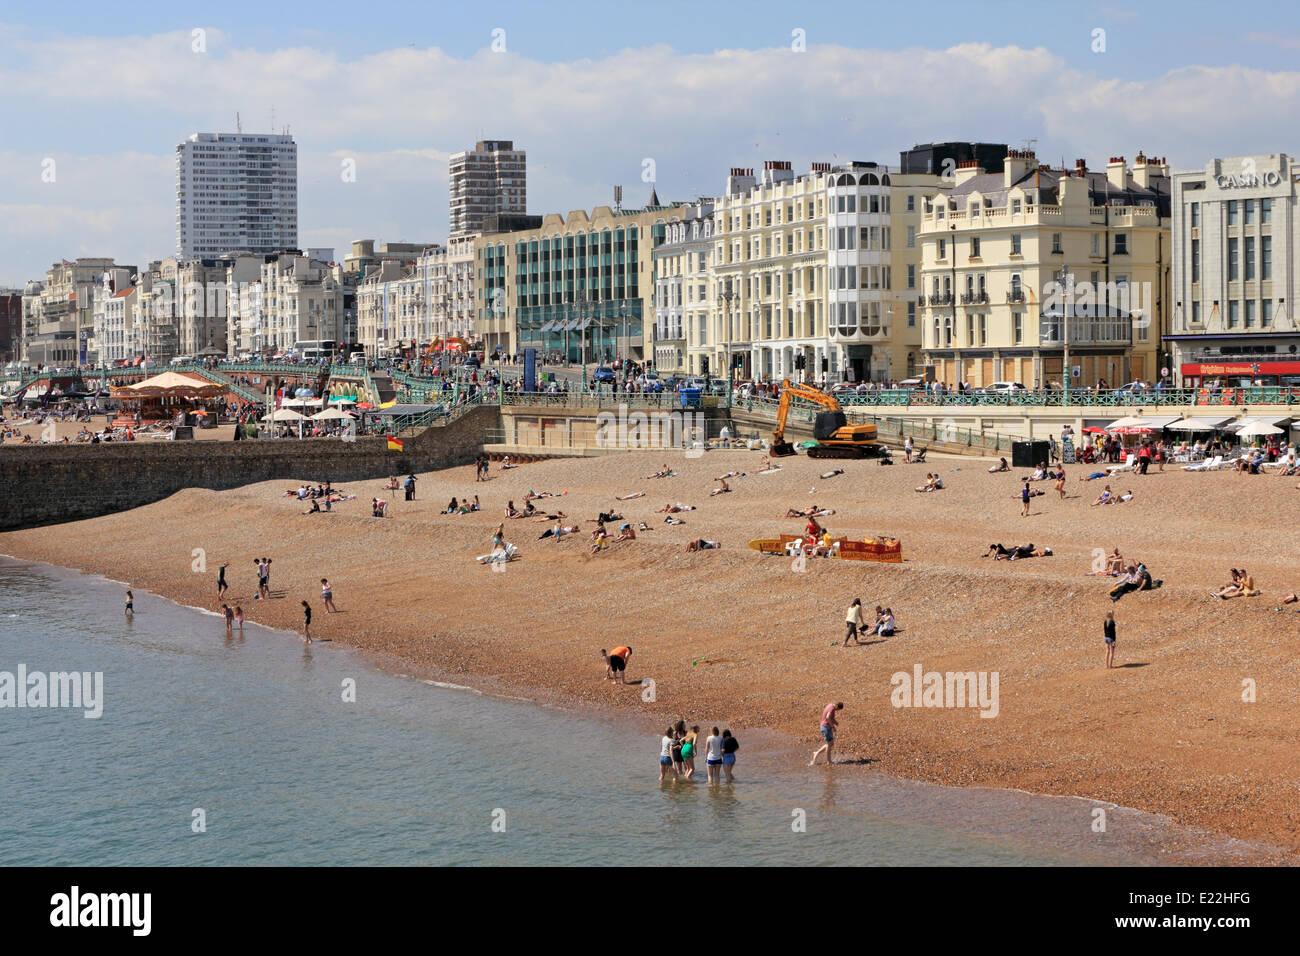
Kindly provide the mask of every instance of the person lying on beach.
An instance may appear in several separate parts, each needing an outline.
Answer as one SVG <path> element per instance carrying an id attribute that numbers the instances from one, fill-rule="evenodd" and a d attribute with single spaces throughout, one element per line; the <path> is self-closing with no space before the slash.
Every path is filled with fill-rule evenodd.
<path id="1" fill-rule="evenodd" d="M 622 496 L 616 496 L 616 500 L 624 501 L 636 499 L 645 496 L 645 492 L 636 492 Z"/>
<path id="2" fill-rule="evenodd" d="M 729 493 L 731 489 L 725 480 L 719 478 L 720 486 L 710 491 L 710 496 L 715 496 L 724 493 Z"/>
<path id="3" fill-rule="evenodd" d="M 550 537 L 558 539 L 566 535 L 575 533 L 581 530 L 576 526 L 566 526 L 558 523 L 553 527 L 548 529 L 539 536 L 538 540 L 542 540 Z"/>
<path id="4" fill-rule="evenodd" d="M 715 549 L 721 548 L 721 543 L 716 541 L 712 541 L 705 539 L 695 539 L 689 543 L 686 549 L 687 553 L 696 552 L 704 550 Z"/>
<path id="5" fill-rule="evenodd" d="M 714 481 L 723 482 L 729 478 L 744 477 L 746 473 L 740 472 L 732 471 L 723 475 L 714 477 Z"/>
<path id="6" fill-rule="evenodd" d="M 980 557 L 987 557 L 991 556 L 998 560 L 1009 557 L 1012 553 L 1012 550 L 1006 548 L 1000 543 L 990 545 L 987 551 Z"/>
<path id="7" fill-rule="evenodd" d="M 814 504 L 805 509 L 796 509 L 790 508 L 783 517 L 788 518 L 831 516 L 837 513 L 832 509 L 824 509 Z"/>
<path id="8" fill-rule="evenodd" d="M 601 525 L 623 520 L 622 514 L 612 513 L 600 512 L 597 519 L 587 519 L 587 523 L 593 523 Z"/>
<path id="9" fill-rule="evenodd" d="M 645 521 L 641 521 L 638 525 L 638 530 L 642 532 L 647 532 L 653 530 Z"/>
<path id="10" fill-rule="evenodd" d="M 691 511 L 695 510 L 694 506 L 684 505 L 679 502 L 675 504 L 666 504 L 664 508 L 656 510 L 656 513 L 663 513 L 672 514 L 684 511 Z"/>
<path id="11" fill-rule="evenodd" d="M 829 472 L 823 473 L 819 477 L 824 480 L 846 473 L 843 469 L 836 469 Z"/>
<path id="12" fill-rule="evenodd" d="M 685 524 L 684 520 L 675 518 L 670 515 L 665 518 L 665 523 L 672 525 L 678 525 Z"/>
<path id="13" fill-rule="evenodd" d="M 1109 485 L 1106 485 L 1103 491 L 1095 501 L 1091 503 L 1091 506 L 1105 505 L 1113 503 L 1113 496 Z"/>
<path id="14" fill-rule="evenodd" d="M 1084 476 L 1080 476 L 1079 481 L 1088 481 L 1100 479 L 1107 477 L 1107 473 L 1103 471 L 1104 472 L 1094 472 Z"/>
<path id="15" fill-rule="evenodd" d="M 1300 599 L 1295 592 L 1290 592 L 1282 597 L 1282 604 L 1286 605 L 1287 604 L 1296 603 Z"/>
<path id="16" fill-rule="evenodd" d="M 999 464 L 988 467 L 988 473 L 998 473 L 1011 471 L 1006 458 L 1004 457 L 1000 459 Z"/>
<path id="17" fill-rule="evenodd" d="M 1024 546 L 1018 546 L 1013 548 L 1008 560 L 1013 561 L 1020 559 L 1035 557 L 1052 556 L 1053 552 L 1051 548 L 1046 547 L 1042 548 L 1035 548 L 1032 542 Z"/>
<path id="18" fill-rule="evenodd" d="M 1115 503 L 1124 503 L 1133 500 L 1134 496 L 1133 492 L 1131 490 L 1127 490 L 1126 492 L 1115 499 Z"/>
<path id="19" fill-rule="evenodd" d="M 676 476 L 676 473 L 670 469 L 666 462 L 662 467 L 660 471 L 646 477 L 649 479 L 672 477 Z"/>

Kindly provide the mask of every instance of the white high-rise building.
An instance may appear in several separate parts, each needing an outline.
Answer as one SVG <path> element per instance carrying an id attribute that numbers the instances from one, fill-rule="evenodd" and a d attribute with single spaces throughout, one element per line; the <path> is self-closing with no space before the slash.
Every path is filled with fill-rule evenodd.
<path id="1" fill-rule="evenodd" d="M 213 257 L 234 251 L 270 254 L 298 248 L 297 147 L 290 135 L 227 133 L 196 133 L 177 146 L 177 247 L 180 258 Z"/>
<path id="2" fill-rule="evenodd" d="M 493 215 L 522 215 L 526 213 L 526 150 L 514 150 L 513 141 L 479 141 L 474 149 L 452 154 L 449 163 L 449 230 L 452 237 L 483 232 L 485 217 Z"/>

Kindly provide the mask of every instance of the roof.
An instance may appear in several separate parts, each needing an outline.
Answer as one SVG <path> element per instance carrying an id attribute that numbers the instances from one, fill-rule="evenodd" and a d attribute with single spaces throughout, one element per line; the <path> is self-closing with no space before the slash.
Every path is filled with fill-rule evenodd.
<path id="1" fill-rule="evenodd" d="M 135 287 L 129 287 L 129 288 L 119 291 L 114 294 L 113 298 L 122 298 L 131 294 L 135 291 Z"/>
<path id="2" fill-rule="evenodd" d="M 1061 179 L 1073 178 L 1071 171 L 1035 168 L 1029 170 L 1008 188 L 1003 173 L 990 173 L 973 176 L 953 188 L 947 195 L 953 200 L 977 192 L 1004 206 L 1011 187 L 1027 192 L 1038 191 L 1040 198 L 1053 197 L 1058 193 Z M 1139 187 L 1130 170 L 1126 175 L 1124 188 L 1118 188 L 1111 184 L 1105 171 L 1087 171 L 1083 178 L 1087 180 L 1091 197 L 1095 205 L 1138 205 L 1144 202 L 1153 203 L 1161 216 L 1170 215 L 1170 182 L 1167 176 L 1152 176 L 1150 187 Z"/>

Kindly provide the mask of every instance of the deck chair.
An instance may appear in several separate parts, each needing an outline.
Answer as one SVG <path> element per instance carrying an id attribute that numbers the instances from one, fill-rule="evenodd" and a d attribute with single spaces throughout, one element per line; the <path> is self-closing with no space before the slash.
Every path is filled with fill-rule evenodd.
<path id="1" fill-rule="evenodd" d="M 1213 470 L 1217 470 L 1222 467 L 1224 457 L 1220 455 L 1195 464 L 1184 466 L 1183 471 L 1198 472 Z"/>
<path id="2" fill-rule="evenodd" d="M 1108 466 L 1106 470 L 1108 474 L 1115 474 L 1123 472 L 1135 470 L 1138 455 L 1133 453 L 1129 453 L 1124 464 Z"/>

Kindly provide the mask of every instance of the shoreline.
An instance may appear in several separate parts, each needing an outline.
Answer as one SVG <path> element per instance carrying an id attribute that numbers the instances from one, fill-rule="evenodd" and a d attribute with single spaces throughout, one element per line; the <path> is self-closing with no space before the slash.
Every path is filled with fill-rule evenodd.
<path id="1" fill-rule="evenodd" d="M 895 820 L 896 812 L 883 818 L 904 826 L 939 827 L 967 839 L 992 841 L 999 846 L 1028 839 L 1017 831 L 974 823 L 988 816 L 983 805 L 1000 800 L 1027 798 L 1034 817 L 1074 802 L 1088 812 L 1099 806 L 1137 826 L 1121 847 L 1101 850 L 1067 845 L 1068 833 L 1058 825 L 1037 820 L 1032 826 L 1047 827 L 1036 842 L 1025 844 L 1040 853 L 1077 855 L 1087 858 L 1057 865 L 1104 865 L 1137 866 L 1157 864 L 1185 866 L 1287 864 L 1295 859 L 1281 847 L 1241 840 L 1199 828 L 1180 825 L 1170 817 L 1074 794 L 1045 794 L 1014 788 L 930 783 L 883 772 L 874 775 L 860 774 L 839 784 L 849 788 L 846 811 L 879 816 L 881 809 L 854 805 L 852 784 L 874 781 L 894 790 L 905 789 L 923 796 L 924 810 L 914 819 L 906 814 Z M 565 716 L 602 723 L 613 721 L 652 736 L 652 718 L 602 706 L 566 700 L 552 702 L 405 673 L 400 668 L 406 664 L 338 642 L 337 650 L 360 656 L 366 665 L 387 676 L 503 702 L 542 708 Z M 793 736 L 770 728 L 748 728 L 745 733 L 750 744 L 744 769 L 756 768 L 767 784 L 779 786 L 797 779 L 803 764 L 783 759 L 802 752 L 805 744 Z M 122 584 L 101 574 L 0 553 L 0 561 L 42 566 L 60 576 L 90 576 L 110 585 Z M 182 604 L 167 596 L 144 589 L 137 590 L 178 609 L 220 619 L 220 615 L 205 608 Z M 940 824 L 928 818 L 937 811 L 955 813 L 957 805 L 976 814 L 956 824 Z M 249 621 L 247 625 L 279 638 L 300 638 L 294 632 Z M 857 791 L 857 801 L 871 799 L 868 791 Z M 1159 852 L 1159 860 L 1134 859 Z M 1151 839 L 1146 831 L 1157 831 L 1160 839 Z M 761 749 L 755 754 L 755 739 Z"/>
<path id="2" fill-rule="evenodd" d="M 1224 696 L 1192 704 L 1210 724 L 1183 728 L 1176 706 L 1147 717 L 1128 694 L 1097 684 L 1099 667 L 1063 667 L 1040 652 L 1082 653 L 1066 644 L 1008 655 L 1007 626 L 1018 627 L 1024 611 L 980 593 L 1013 573 L 1039 605 L 1079 600 L 1102 582 L 1073 576 L 1081 559 L 1064 528 L 1033 530 L 1059 557 L 1023 563 L 963 561 L 935 546 L 950 530 L 958 494 L 905 496 L 925 469 L 871 469 L 853 462 L 839 489 L 810 475 L 825 463 L 788 458 L 773 487 L 751 495 L 768 476 L 732 480 L 733 494 L 710 499 L 708 475 L 756 467 L 755 453 L 714 451 L 697 462 L 672 460 L 681 477 L 659 482 L 637 478 L 659 469 L 662 451 L 591 462 L 557 460 L 500 473 L 480 488 L 468 466 L 422 475 L 418 502 L 393 501 L 395 518 L 378 522 L 362 513 L 375 481 L 349 483 L 359 500 L 326 516 L 301 517 L 301 503 L 277 494 L 291 483 L 276 481 L 220 492 L 192 490 L 132 512 L 0 536 L 0 552 L 117 579 L 201 611 L 215 591 L 215 558 L 231 558 L 228 576 L 250 623 L 291 631 L 299 598 L 313 602 L 313 631 L 361 651 L 381 670 L 426 676 L 543 706 L 636 716 L 647 726 L 679 713 L 723 715 L 737 731 L 769 730 L 811 750 L 819 698 L 840 696 L 848 702 L 836 755 L 898 780 L 1079 799 L 1164 816 L 1177 825 L 1295 853 L 1285 780 L 1297 771 L 1286 737 L 1294 730 L 1294 708 L 1271 687 L 1267 707 L 1226 715 Z M 645 519 L 664 497 L 698 505 L 684 529 L 667 526 L 592 558 L 581 541 L 536 542 L 544 523 L 506 522 L 523 555 L 500 575 L 472 563 L 499 518 L 499 497 L 520 501 L 528 487 L 570 491 L 558 500 L 572 520 L 616 505 L 631 519 Z M 895 531 L 904 541 L 904 565 L 809 562 L 812 573 L 795 578 L 780 560 L 745 549 L 738 527 L 798 531 L 775 517 L 772 501 L 823 501 L 837 509 L 833 531 Z M 943 710 L 890 711 L 887 675 L 916 663 L 943 671 L 994 664 L 1003 671 L 1003 716 L 995 721 Z M 861 648 L 827 647 L 843 630 L 839 593 L 883 594 L 891 597 L 903 628 L 891 643 Z M 1159 704 L 1170 688 L 1142 683 L 1171 662 L 1161 647 L 1131 636 L 1140 596 L 1131 596 L 1115 608 L 1123 616 L 1119 662 L 1141 655 L 1143 667 L 1111 674 L 1133 683 L 1141 705 Z M 1017 530 L 1014 476 L 986 476 L 979 460 L 937 461 L 949 485 L 994 486 L 1008 507 L 1002 539 Z M 642 705 L 637 687 L 604 682 L 597 649 L 620 643 L 636 648 L 628 673 L 657 678 L 660 700 Z M 1167 586 L 1141 599 L 1160 601 L 1152 620 L 1178 616 L 1171 601 L 1203 590 L 1175 580 L 1176 555 L 1149 550 L 1149 562 Z M 793 586 L 814 588 L 805 618 L 771 623 L 764 597 Z M 251 556 L 273 555 L 272 589 L 293 585 L 285 599 L 251 602 Z M 897 513 L 884 520 L 849 502 L 863 483 L 897 492 Z M 1158 480 L 1234 489 L 1244 481 L 1281 496 L 1290 482 L 1168 473 Z M 468 488 L 484 497 L 484 513 L 458 517 L 437 514 L 443 498 Z M 1238 601 L 1192 604 L 1193 613 L 1242 613 L 1258 626 L 1265 606 Z M 1252 555 L 1250 567 L 1274 594 L 1297 565 L 1286 557 L 1272 570 Z M 1107 716 L 1103 728 L 1139 718 L 1111 747 L 1082 716 L 1090 706 Z M 1296 665 L 1278 651 L 1250 668 L 1285 685 Z M 724 551 L 690 555 L 680 553 L 687 534 L 724 539 Z M 325 615 L 313 579 L 328 575 L 343 614 Z M 1204 689 L 1207 678 L 1176 664 L 1171 686 Z M 1223 628 L 1197 626 L 1177 640 L 1217 643 Z M 97 534 L 118 543 L 116 560 L 86 550 Z M 918 526 L 916 508 L 940 507 L 939 531 Z M 188 568 L 193 547 L 207 549 L 209 569 L 199 576 Z M 1059 504 L 1089 522 L 1108 517 L 1073 500 Z M 637 488 L 648 496 L 626 503 L 612 498 Z M 955 641 L 953 607 L 967 629 Z M 595 599 L 581 584 L 608 589 Z M 1181 629 L 1166 620 L 1165 641 Z M 989 734 L 1009 719 L 1017 726 Z M 1073 574 L 1059 574 L 1068 556 Z"/>

